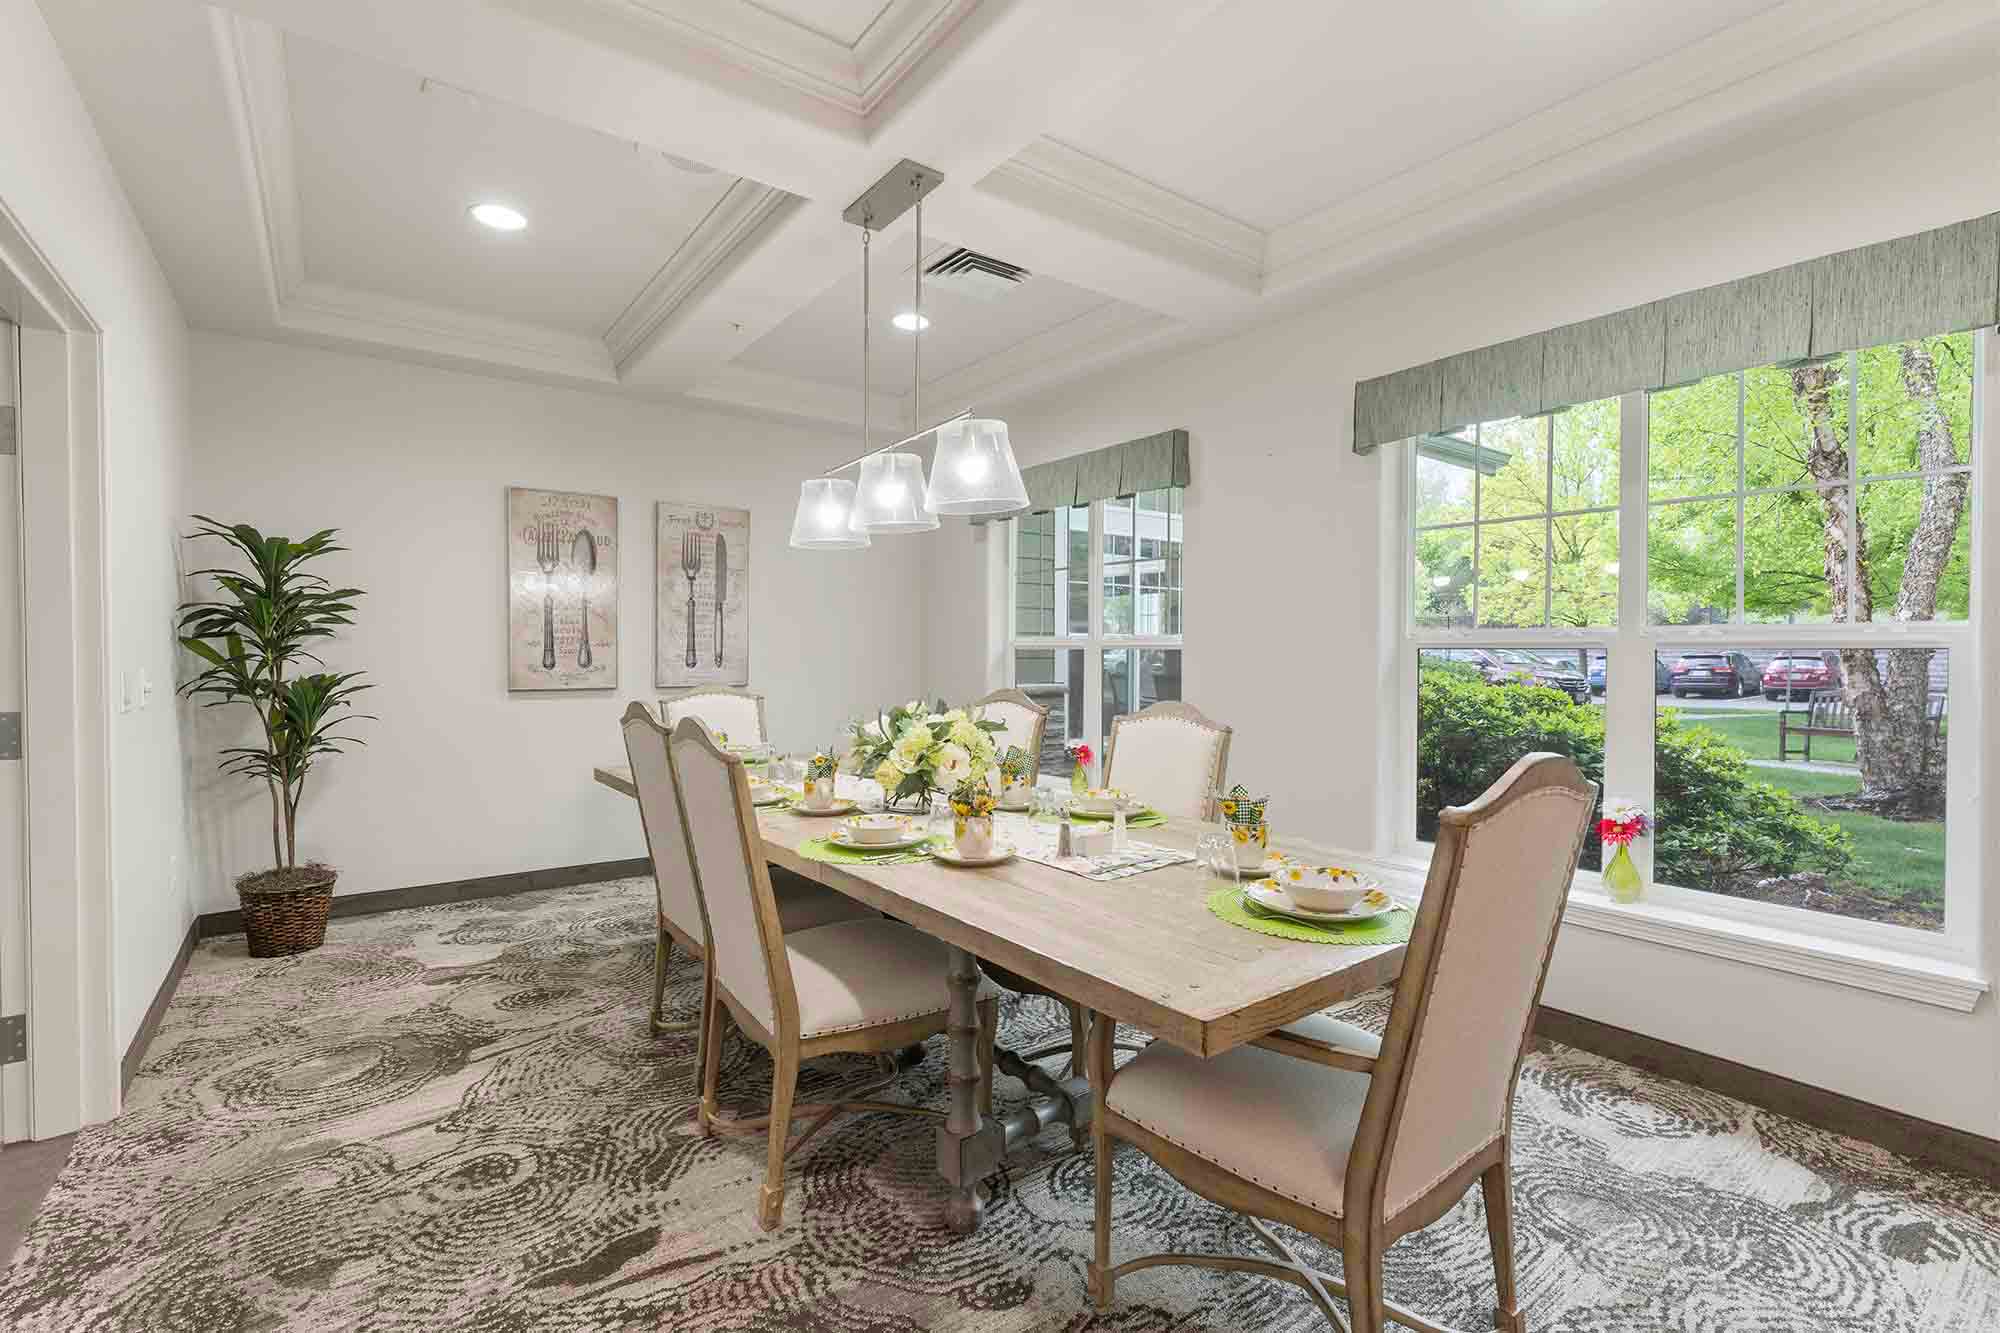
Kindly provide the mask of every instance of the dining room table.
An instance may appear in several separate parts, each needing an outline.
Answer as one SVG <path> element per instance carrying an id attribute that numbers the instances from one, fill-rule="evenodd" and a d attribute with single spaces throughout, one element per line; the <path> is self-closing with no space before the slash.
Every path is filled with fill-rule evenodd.
<path id="1" fill-rule="evenodd" d="M 1209 1059 L 1319 1011 L 1392 982 L 1401 971 L 1404 943 L 1338 943 L 1275 937 L 1225 920 L 1208 906 L 1216 889 L 1235 887 L 1200 857 L 1102 880 L 1023 856 L 981 868 L 954 866 L 934 856 L 837 863 L 805 854 L 840 822 L 789 803 L 757 808 L 757 828 L 767 860 L 920 929 L 947 945 L 949 1105 L 937 1137 L 937 1166 L 949 1189 L 945 1220 L 961 1235 L 978 1229 L 983 1209 L 978 1184 L 1001 1165 L 1010 1147 L 1060 1122 L 1080 1131 L 1091 1114 L 1090 1088 L 1081 1076 L 1058 1079 L 1015 1058 L 999 1067 L 1027 1078 L 1033 1097 L 995 1117 L 983 1115 L 979 1104 L 976 1000 L 982 959 L 1081 1005 L 1099 1021 L 1124 1025 Z M 1407 908 L 1421 896 L 1422 870 L 1299 838 L 1276 838 L 1273 850 L 1363 870 Z M 1150 847 L 1191 854 L 1217 824 L 1175 816 L 1128 835 Z M 997 820 L 997 841 L 1023 843 L 1054 838 L 1052 821 L 1005 813 Z M 880 788 L 870 780 L 840 776 L 839 794 L 862 808 L 879 807 Z M 596 783 L 636 798 L 629 767 L 609 765 L 594 769 Z"/>

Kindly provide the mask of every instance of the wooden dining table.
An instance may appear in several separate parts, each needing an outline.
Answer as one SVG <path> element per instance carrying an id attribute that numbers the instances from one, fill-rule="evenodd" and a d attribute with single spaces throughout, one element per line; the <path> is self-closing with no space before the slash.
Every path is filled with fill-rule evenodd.
<path id="1" fill-rule="evenodd" d="M 907 923 L 948 945 L 950 1107 L 938 1134 L 938 1166 L 951 1191 L 946 1220 L 961 1234 L 977 1229 L 983 1206 L 977 1184 L 1000 1165 L 1010 1145 L 1061 1121 L 1081 1128 L 1090 1113 L 1089 1087 L 1081 1077 L 1058 1081 L 1034 1068 L 1030 1087 L 1044 1094 L 1001 1116 L 982 1116 L 977 1095 L 976 996 L 982 958 L 1076 1002 L 1104 1021 L 1128 1025 L 1198 1056 L 1214 1057 L 1316 1011 L 1392 982 L 1406 954 L 1403 944 L 1350 945 L 1280 939 L 1227 923 L 1209 911 L 1206 897 L 1223 881 L 1197 860 L 1102 882 L 1024 858 L 976 870 L 933 861 L 891 865 L 826 863 L 801 855 L 800 846 L 831 831 L 837 821 L 780 806 L 756 811 L 766 859 Z M 1422 891 L 1422 873 L 1358 853 L 1281 837 L 1282 851 L 1370 870 L 1394 896 L 1412 904 Z M 1164 825 L 1131 831 L 1131 837 L 1157 846 L 1191 851 L 1214 824 L 1174 817 Z M 637 796 L 628 767 L 596 767 L 594 780 L 628 796 Z"/>

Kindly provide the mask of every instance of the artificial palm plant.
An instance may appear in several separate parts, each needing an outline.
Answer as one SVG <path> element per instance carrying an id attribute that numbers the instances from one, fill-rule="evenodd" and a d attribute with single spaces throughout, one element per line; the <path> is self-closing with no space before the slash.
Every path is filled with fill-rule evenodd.
<path id="1" fill-rule="evenodd" d="M 325 672 L 312 647 L 348 624 L 359 589 L 336 587 L 309 567 L 311 562 L 345 549 L 335 543 L 336 530 L 324 530 L 298 541 L 198 515 L 195 536 L 224 540 L 241 558 L 242 568 L 209 568 L 194 573 L 214 579 L 218 596 L 181 606 L 179 641 L 206 665 L 179 689 L 210 707 L 244 704 L 257 716 L 260 735 L 255 743 L 224 748 L 221 769 L 264 784 L 270 797 L 273 868 L 245 875 L 237 881 L 254 954 L 298 951 L 320 943 L 335 874 L 329 866 L 297 864 L 297 816 L 307 779 L 319 758 L 363 741 L 338 730 L 344 723 L 370 715 L 353 712 L 362 672 Z M 283 936 L 259 948 L 258 919 Z M 283 909 L 268 901 L 277 894 L 314 900 Z"/>

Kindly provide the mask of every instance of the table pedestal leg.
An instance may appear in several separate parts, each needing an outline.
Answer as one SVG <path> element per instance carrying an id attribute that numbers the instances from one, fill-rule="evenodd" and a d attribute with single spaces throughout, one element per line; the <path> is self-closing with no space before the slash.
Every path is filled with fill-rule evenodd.
<path id="1" fill-rule="evenodd" d="M 996 1167 L 1005 1153 L 1006 1137 L 1000 1125 L 983 1120 L 979 1104 L 978 1017 L 976 1003 L 981 974 L 972 953 L 954 946 L 950 949 L 946 977 L 949 990 L 948 1029 L 948 1065 L 949 1103 L 947 1116 L 938 1133 L 938 1168 L 952 1188 L 946 1209 L 946 1222 L 957 1234 L 969 1234 L 979 1227 L 984 1206 L 978 1192 L 979 1181 Z"/>

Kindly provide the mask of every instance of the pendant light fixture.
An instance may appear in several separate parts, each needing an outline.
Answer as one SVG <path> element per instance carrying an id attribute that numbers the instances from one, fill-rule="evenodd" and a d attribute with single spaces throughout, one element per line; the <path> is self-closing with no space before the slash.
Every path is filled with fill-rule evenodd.
<path id="1" fill-rule="evenodd" d="M 863 232 L 863 454 L 803 483 L 790 544 L 803 550 L 867 546 L 870 534 L 930 531 L 940 527 L 939 515 L 991 515 L 1017 512 L 1028 508 L 1026 490 L 1003 421 L 973 417 L 969 408 L 889 445 L 870 448 L 870 244 L 872 233 L 914 208 L 915 217 L 914 308 L 911 313 L 912 353 L 911 420 L 921 422 L 921 340 L 928 323 L 922 312 L 923 266 L 922 200 L 943 179 L 937 172 L 905 159 L 844 211 L 843 218 Z M 921 454 L 901 450 L 935 432 L 938 437 L 931 478 L 926 481 Z M 857 482 L 842 480 L 837 474 L 859 467 Z"/>

